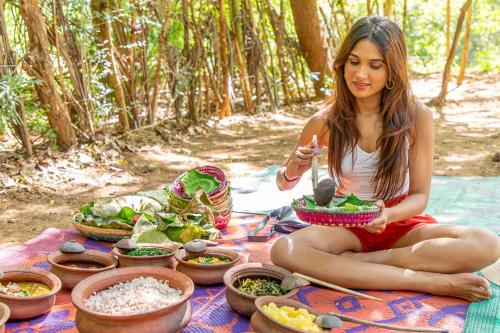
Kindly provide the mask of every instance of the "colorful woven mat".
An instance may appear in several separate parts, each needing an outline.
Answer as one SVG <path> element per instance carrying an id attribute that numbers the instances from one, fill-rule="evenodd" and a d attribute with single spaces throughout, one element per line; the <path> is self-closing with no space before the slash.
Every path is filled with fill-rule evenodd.
<path id="1" fill-rule="evenodd" d="M 432 296 L 427 294 L 411 292 L 377 291 L 367 291 L 368 294 L 382 298 L 384 303 L 355 297 L 338 292 L 314 287 L 305 287 L 297 294 L 296 299 L 320 311 L 333 311 L 351 316 L 379 322 L 418 327 L 436 327 L 448 329 L 452 333 L 462 332 L 468 306 L 467 302 L 453 298 Z M 197 287 L 191 301 L 193 308 L 192 318 L 188 326 L 184 329 L 183 333 L 220 333 L 224 332 L 239 333 L 252 331 L 249 320 L 232 312 L 225 300 L 225 289 L 223 284 L 211 287 Z M 110 251 L 110 243 L 99 242 L 83 237 L 74 230 L 48 229 L 37 238 L 24 244 L 0 250 L 0 262 L 2 266 L 11 265 L 22 265 L 50 269 L 45 257 L 49 253 L 55 251 L 62 242 L 73 239 L 83 243 L 87 248 L 105 251 Z M 7 325 L 7 333 L 31 332 L 35 333 L 60 332 L 76 332 L 75 323 L 75 309 L 72 304 L 69 292 L 63 290 L 57 294 L 56 304 L 50 313 L 27 321 L 9 321 Z M 269 252 L 272 244 L 280 235 L 276 234 L 267 243 L 250 243 L 246 241 L 246 235 L 263 216 L 244 214 L 234 214 L 229 227 L 223 231 L 223 246 L 239 251 L 247 260 L 270 263 Z M 347 333 L 362 332 L 376 333 L 382 330 L 357 324 L 345 323 L 342 329 L 334 331 Z"/>
<path id="2" fill-rule="evenodd" d="M 478 302 L 473 303 L 469 305 L 465 324 L 464 333 L 496 333 L 500 332 L 500 287 L 492 282 L 490 285 L 492 289 L 493 295 L 488 301 Z"/>

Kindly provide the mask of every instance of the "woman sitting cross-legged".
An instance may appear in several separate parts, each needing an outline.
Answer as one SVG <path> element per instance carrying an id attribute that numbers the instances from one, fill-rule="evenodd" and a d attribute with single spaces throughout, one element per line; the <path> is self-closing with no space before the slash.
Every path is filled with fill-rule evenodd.
<path id="1" fill-rule="evenodd" d="M 407 53 L 403 34 L 399 27 L 390 20 L 379 17 L 367 17 L 359 20 L 353 25 L 341 46 L 335 59 L 335 91 L 326 109 L 317 113 L 307 122 L 293 151 L 278 173 L 277 184 L 282 191 L 295 186 L 304 172 L 310 168 L 313 155 L 318 153 L 312 143 L 313 136 L 317 135 L 319 147 L 328 147 L 328 166 L 330 174 L 337 184 L 338 192 L 345 195 L 352 193 L 364 200 L 376 200 L 382 209 L 379 216 L 363 228 L 311 226 L 279 239 L 272 247 L 271 256 L 273 263 L 282 267 L 348 288 L 378 290 L 409 290 L 462 298 L 471 301 L 487 300 L 491 295 L 488 281 L 473 273 L 495 262 L 500 256 L 500 241 L 497 235 L 485 229 L 439 224 L 429 216 L 421 215 L 427 205 L 431 182 L 433 155 L 433 120 L 431 111 L 423 105 L 415 101 L 411 91 L 407 68 Z"/>

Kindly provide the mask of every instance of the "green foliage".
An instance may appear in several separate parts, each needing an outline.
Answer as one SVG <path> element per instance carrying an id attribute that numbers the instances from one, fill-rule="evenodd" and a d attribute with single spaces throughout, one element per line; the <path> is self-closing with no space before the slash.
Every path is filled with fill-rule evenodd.
<path id="1" fill-rule="evenodd" d="M 36 81 L 23 75 L 5 75 L 0 80 L 0 129 L 5 130 L 9 124 L 21 125 L 22 121 L 18 112 L 16 111 L 19 104 L 23 99 L 23 95 L 27 94 L 32 88 Z"/>

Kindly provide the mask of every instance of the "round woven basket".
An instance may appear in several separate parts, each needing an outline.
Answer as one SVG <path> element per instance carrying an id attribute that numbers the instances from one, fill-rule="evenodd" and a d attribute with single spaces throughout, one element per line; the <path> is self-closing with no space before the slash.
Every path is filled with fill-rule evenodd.
<path id="1" fill-rule="evenodd" d="M 97 240 L 115 242 L 122 239 L 126 237 L 132 237 L 132 230 L 114 229 L 107 229 L 94 227 L 85 225 L 72 221 L 73 226 L 82 234 L 93 239 Z"/>
<path id="2" fill-rule="evenodd" d="M 220 184 L 214 191 L 207 193 L 209 196 L 213 196 L 219 193 L 225 189 L 227 185 L 227 181 L 226 177 L 224 173 L 220 168 L 213 166 L 201 166 L 196 168 L 195 168 L 198 172 L 208 174 L 214 176 L 218 180 Z M 187 199 L 192 198 L 184 192 L 183 184 L 179 180 L 188 172 L 185 172 L 177 178 L 172 185 L 171 190 L 177 195 L 182 198 Z"/>
<path id="3" fill-rule="evenodd" d="M 347 211 L 331 212 L 312 209 L 304 207 L 306 202 L 302 199 L 298 200 L 299 204 L 292 204 L 292 208 L 295 210 L 297 217 L 301 220 L 312 224 L 329 226 L 352 227 L 362 227 L 373 220 L 379 215 L 380 209 L 377 205 L 374 209 L 359 211 Z"/>

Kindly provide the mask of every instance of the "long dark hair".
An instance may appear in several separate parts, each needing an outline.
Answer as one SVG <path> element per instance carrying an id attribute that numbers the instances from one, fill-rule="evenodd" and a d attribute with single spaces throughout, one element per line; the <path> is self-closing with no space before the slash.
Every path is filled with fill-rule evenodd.
<path id="1" fill-rule="evenodd" d="M 370 16 L 358 20 L 351 28 L 338 51 L 334 63 L 335 85 L 334 94 L 326 101 L 329 105 L 328 124 L 330 132 L 328 157 L 329 157 L 329 170 L 331 177 L 341 178 L 341 162 L 348 150 L 353 152 L 361 134 L 355 124 L 355 98 L 349 89 L 344 78 L 345 65 L 355 44 L 366 37 L 377 46 L 384 57 L 388 72 L 388 87 L 393 89 L 383 88 L 379 115 L 383 124 L 383 131 L 377 142 L 377 147 L 379 151 L 379 161 L 371 184 L 378 199 L 388 199 L 396 196 L 403 186 L 408 166 L 408 144 L 413 141 L 415 120 L 415 103 L 410 86 L 407 68 L 407 55 L 405 39 L 401 30 L 397 24 L 385 18 L 376 16 Z"/>

